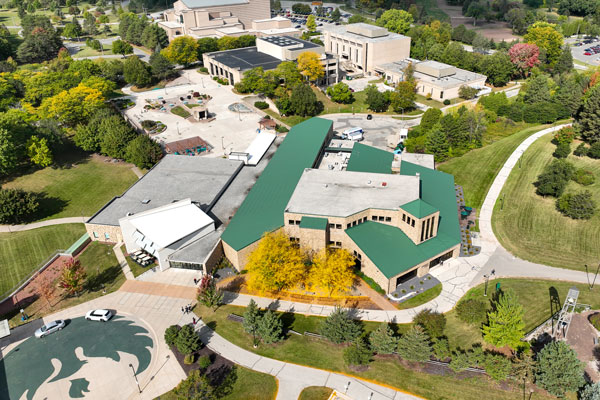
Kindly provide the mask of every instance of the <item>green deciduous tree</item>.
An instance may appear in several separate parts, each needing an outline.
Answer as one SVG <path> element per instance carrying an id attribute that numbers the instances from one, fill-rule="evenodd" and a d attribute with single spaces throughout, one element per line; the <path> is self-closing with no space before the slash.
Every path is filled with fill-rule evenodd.
<path id="1" fill-rule="evenodd" d="M 420 326 L 427 332 L 429 336 L 433 338 L 437 338 L 443 336 L 444 331 L 446 324 L 446 319 L 444 315 L 436 311 L 429 309 L 425 309 L 417 313 L 413 318 L 413 323 Z"/>
<path id="2" fill-rule="evenodd" d="M 186 379 L 181 381 L 173 390 L 174 394 L 177 396 L 177 400 L 217 400 L 218 398 L 216 389 L 211 384 L 208 378 L 204 375 L 202 375 L 200 370 L 195 369 L 191 371 Z"/>
<path id="3" fill-rule="evenodd" d="M 0 189 L 0 223 L 5 224 L 17 224 L 27 221 L 31 216 L 35 214 L 39 207 L 39 203 L 38 196 L 33 193 L 28 192 L 18 189 Z"/>
<path id="4" fill-rule="evenodd" d="M 537 355 L 536 384 L 556 396 L 562 397 L 568 392 L 576 391 L 584 384 L 583 371 L 583 364 L 577 359 L 577 355 L 569 345 L 565 342 L 549 342 Z"/>
<path id="5" fill-rule="evenodd" d="M 101 153 L 113 158 L 121 159 L 125 158 L 127 146 L 138 134 L 126 123 L 118 116 L 112 116 L 100 122 L 100 130 L 101 134 L 100 143 L 100 149 Z"/>
<path id="6" fill-rule="evenodd" d="M 388 108 L 389 102 L 384 93 L 380 92 L 375 85 L 372 84 L 367 86 L 365 90 L 366 95 L 366 99 L 365 101 L 369 109 L 376 112 L 385 112 Z"/>
<path id="7" fill-rule="evenodd" d="M 0 127 L 0 176 L 9 174 L 11 172 L 17 167 L 18 163 L 18 142 L 16 137 L 6 129 Z"/>
<path id="8" fill-rule="evenodd" d="M 257 332 L 258 335 L 265 344 L 275 343 L 282 340 L 283 329 L 282 328 L 282 322 L 278 315 L 271 310 L 267 310 L 260 318 L 258 321 Z"/>
<path id="9" fill-rule="evenodd" d="M 128 162 L 133 164 L 142 169 L 149 169 L 161 159 L 163 154 L 162 149 L 158 143 L 146 135 L 138 135 L 127 144 L 125 151 L 125 160 Z"/>
<path id="10" fill-rule="evenodd" d="M 425 331 L 418 325 L 413 327 L 400 338 L 398 342 L 398 348 L 397 350 L 400 357 L 408 361 L 423 362 L 428 361 L 432 353 L 432 351 L 429 337 Z"/>
<path id="11" fill-rule="evenodd" d="M 133 49 L 132 45 L 122 40 L 118 39 L 112 42 L 112 50 L 113 54 L 119 54 L 125 57 L 125 55 L 131 54 L 133 53 Z"/>
<path id="12" fill-rule="evenodd" d="M 199 46 L 197 41 L 191 37 L 187 36 L 183 36 L 175 38 L 168 47 L 162 50 L 162 54 L 172 63 L 187 66 L 197 61 L 198 59 L 198 48 Z"/>
<path id="13" fill-rule="evenodd" d="M 479 66 L 482 73 L 488 76 L 488 82 L 497 87 L 506 85 L 514 73 L 514 66 L 511 61 L 510 56 L 504 51 L 497 51 L 493 54 L 482 58 Z"/>
<path id="14" fill-rule="evenodd" d="M 567 184 L 572 178 L 575 172 L 575 167 L 567 161 L 563 159 L 557 159 L 552 161 L 552 163 L 545 167 L 544 171 L 539 175 L 537 181 L 533 184 L 537 187 L 536 192 L 542 196 L 549 195 L 556 197 L 561 196 Z"/>
<path id="15" fill-rule="evenodd" d="M 413 22 L 413 16 L 409 12 L 402 10 L 395 9 L 391 9 L 384 12 L 383 13 L 380 18 L 377 19 L 376 23 L 380 26 L 384 27 L 390 31 L 397 33 L 404 34 L 408 31 L 410 27 Z"/>
<path id="16" fill-rule="evenodd" d="M 127 58 L 123 64 L 123 76 L 126 82 L 134 85 L 138 87 L 142 87 L 147 86 L 152 82 L 152 77 L 149 70 L 149 66 L 137 57 L 137 56 L 133 56 Z"/>
<path id="17" fill-rule="evenodd" d="M 313 32 L 316 30 L 316 26 L 315 15 L 312 15 L 312 14 L 308 16 L 306 23 L 306 28 L 307 28 L 309 32 Z"/>
<path id="18" fill-rule="evenodd" d="M 160 52 L 155 52 L 150 56 L 149 63 L 151 70 L 153 76 L 160 80 L 166 79 L 174 74 L 173 67 L 170 61 L 165 58 Z"/>
<path id="19" fill-rule="evenodd" d="M 290 99 L 290 109 L 292 113 L 302 116 L 314 116 L 323 111 L 323 106 L 322 102 L 318 101 L 316 95 L 308 84 L 298 84 L 292 91 Z"/>
<path id="20" fill-rule="evenodd" d="M 538 21 L 531 25 L 530 25 L 524 38 L 526 42 L 536 44 L 541 49 L 545 51 L 547 62 L 552 65 L 555 64 L 560 56 L 563 43 L 563 37 L 561 33 L 556 30 L 556 25 L 542 21 Z"/>
<path id="21" fill-rule="evenodd" d="M 398 83 L 395 89 L 390 96 L 390 104 L 394 111 L 398 113 L 403 112 L 409 109 L 414 108 L 414 103 L 416 99 L 415 86 L 413 82 L 403 81 Z"/>
<path id="22" fill-rule="evenodd" d="M 218 43 L 218 39 L 210 37 L 205 38 L 201 38 L 197 40 L 198 45 L 197 52 L 198 56 L 198 60 L 202 62 L 204 53 L 214 52 L 219 50 Z"/>
<path id="23" fill-rule="evenodd" d="M 514 350 L 522 346 L 521 338 L 523 337 L 525 325 L 523 321 L 524 310 L 522 306 L 518 301 L 517 297 L 513 290 L 510 289 L 500 293 L 497 301 L 494 305 L 494 309 L 488 313 L 488 323 L 481 328 L 484 335 L 484 340 L 488 343 L 498 347 L 508 346 Z"/>
<path id="24" fill-rule="evenodd" d="M 369 341 L 370 347 L 372 351 L 378 354 L 392 354 L 396 350 L 397 346 L 397 339 L 394 335 L 388 323 L 381 323 L 376 330 L 372 331 L 369 336 Z"/>
<path id="25" fill-rule="evenodd" d="M 327 88 L 327 95 L 330 96 L 331 100 L 337 103 L 348 104 L 352 103 L 354 100 L 353 94 L 347 84 L 343 83 L 344 82 L 340 82 L 336 84 Z"/>
<path id="26" fill-rule="evenodd" d="M 27 154 L 32 163 L 41 167 L 45 167 L 51 165 L 53 161 L 52 153 L 45 138 L 40 138 L 34 135 L 28 140 L 26 145 L 27 149 Z"/>
<path id="27" fill-rule="evenodd" d="M 348 311 L 340 307 L 336 307 L 334 311 L 321 323 L 320 330 L 320 334 L 332 342 L 337 344 L 351 342 L 360 336 L 362 329 L 360 325 L 351 318 Z"/>

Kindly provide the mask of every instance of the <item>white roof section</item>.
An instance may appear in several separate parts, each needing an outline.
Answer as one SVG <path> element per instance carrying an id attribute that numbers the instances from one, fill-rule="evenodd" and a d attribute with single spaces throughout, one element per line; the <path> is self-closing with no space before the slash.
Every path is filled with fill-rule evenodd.
<path id="1" fill-rule="evenodd" d="M 277 17 L 269 18 L 265 19 L 253 20 L 253 22 L 262 22 L 279 21 L 284 21 L 289 19 L 282 16 L 275 16 Z"/>
<path id="2" fill-rule="evenodd" d="M 158 24 L 172 29 L 179 28 L 183 27 L 184 26 L 180 23 L 173 21 L 159 21 Z"/>
<path id="3" fill-rule="evenodd" d="M 188 198 L 177 202 L 126 218 L 142 235 L 138 240 L 151 241 L 152 247 L 157 250 L 166 247 L 175 242 L 215 222 Z"/>
<path id="4" fill-rule="evenodd" d="M 275 35 L 292 34 L 296 32 L 300 32 L 300 30 L 293 27 L 289 27 L 287 28 L 280 28 L 264 29 L 260 30 L 250 29 L 249 32 L 254 33 L 261 33 L 265 35 Z"/>
<path id="5" fill-rule="evenodd" d="M 420 197 L 420 178 L 416 176 L 396 175 L 348 171 L 335 171 L 319 169 L 305 169 L 286 207 L 286 212 L 322 216 L 346 217 L 370 208 L 377 209 L 397 210 L 403 205 Z"/>
<path id="6" fill-rule="evenodd" d="M 227 35 L 236 34 L 238 34 L 248 32 L 247 30 L 237 27 L 225 27 L 227 28 L 222 28 L 216 29 L 216 31 Z"/>
<path id="7" fill-rule="evenodd" d="M 257 165 L 263 156 L 267 151 L 275 139 L 277 135 L 272 133 L 266 132 L 260 132 L 256 137 L 249 146 L 246 151 L 249 155 L 247 165 L 251 165 L 253 166 Z"/>
<path id="8" fill-rule="evenodd" d="M 0 338 L 2 338 L 10 335 L 10 330 L 8 320 L 0 320 Z"/>

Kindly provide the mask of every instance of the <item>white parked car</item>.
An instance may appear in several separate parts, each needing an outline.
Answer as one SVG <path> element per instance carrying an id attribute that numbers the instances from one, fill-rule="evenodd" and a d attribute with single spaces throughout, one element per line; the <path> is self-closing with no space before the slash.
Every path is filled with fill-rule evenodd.
<path id="1" fill-rule="evenodd" d="M 87 312 L 85 318 L 89 321 L 97 321 L 106 322 L 112 318 L 113 314 L 114 313 L 110 310 L 103 309 L 100 309 L 96 310 L 91 310 Z"/>
<path id="2" fill-rule="evenodd" d="M 62 330 L 66 325 L 64 320 L 57 320 L 50 322 L 40 327 L 39 329 L 35 331 L 35 337 L 37 338 L 41 338 L 57 331 Z"/>

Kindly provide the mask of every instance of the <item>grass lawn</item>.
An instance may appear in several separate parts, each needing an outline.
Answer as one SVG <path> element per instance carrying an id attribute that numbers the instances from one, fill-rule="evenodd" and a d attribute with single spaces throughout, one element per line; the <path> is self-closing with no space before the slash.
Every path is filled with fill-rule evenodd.
<path id="1" fill-rule="evenodd" d="M 128 164 L 107 162 L 93 156 L 72 161 L 74 165 L 56 168 L 48 167 L 13 179 L 2 184 L 2 188 L 17 188 L 44 194 L 44 198 L 41 202 L 38 220 L 80 216 L 91 216 L 116 195 L 120 195 L 138 179 Z"/>
<path id="2" fill-rule="evenodd" d="M 424 104 L 430 107 L 436 108 L 440 109 L 445 106 L 443 103 L 432 99 L 427 99 L 425 96 L 418 94 L 416 96 L 416 102 Z M 451 100 L 451 104 L 453 104 L 452 102 Z"/>
<path id="3" fill-rule="evenodd" d="M 99 51 L 87 46 L 83 46 L 80 51 L 73 55 L 73 58 L 78 58 L 94 56 L 109 55 L 113 55 L 112 50 L 112 45 L 108 44 L 104 44 L 103 47 L 103 52 Z"/>
<path id="4" fill-rule="evenodd" d="M 156 262 L 151 264 L 146 267 L 144 267 L 135 262 L 128 256 L 125 256 L 126 260 L 134 277 L 136 277 L 156 266 Z M 126 254 L 126 249 L 124 244 L 121 248 L 123 254 Z"/>
<path id="5" fill-rule="evenodd" d="M 198 305 L 195 312 L 208 324 L 227 340 L 247 350 L 264 356 L 308 366 L 341 372 L 381 382 L 419 395 L 428 399 L 457 399 L 468 400 L 481 398 L 481 393 L 485 393 L 487 400 L 513 399 L 519 400 L 522 396 L 516 386 L 513 391 L 504 390 L 485 378 L 469 379 L 460 378 L 451 373 L 447 375 L 432 375 L 419 371 L 415 368 L 406 368 L 393 357 L 387 358 L 376 358 L 365 372 L 356 372 L 348 368 L 343 361 L 343 346 L 334 345 L 325 340 L 311 339 L 304 336 L 292 335 L 278 345 L 260 345 L 257 349 L 253 349 L 252 338 L 243 331 L 242 324 L 228 320 L 227 315 L 231 313 L 243 315 L 244 307 L 222 306 L 215 312 L 202 306 Z M 305 316 L 298 314 L 284 313 L 282 317 L 285 326 L 301 333 L 307 331 L 316 332 L 323 318 Z M 364 329 L 368 333 L 377 327 L 379 323 L 363 322 Z M 393 327 L 403 333 L 409 325 L 398 325 Z M 536 395 L 537 399 L 546 398 L 541 393 Z"/>
<path id="6" fill-rule="evenodd" d="M 477 209 L 481 208 L 484 199 L 494 179 L 512 152 L 517 148 L 519 144 L 529 136 L 538 131 L 549 127 L 551 125 L 539 125 L 524 129 L 509 136 L 481 148 L 472 150 L 460 157 L 454 158 L 441 164 L 437 168 L 440 170 L 454 175 L 455 182 L 463 187 L 466 204 Z"/>
<path id="7" fill-rule="evenodd" d="M 333 390 L 327 387 L 319 386 L 311 386 L 304 389 L 299 396 L 298 400 L 328 400 L 333 391 Z"/>
<path id="8" fill-rule="evenodd" d="M 463 299 L 476 298 L 484 300 L 491 299 L 495 292 L 496 283 L 500 282 L 502 290 L 513 289 L 525 311 L 524 316 L 525 330 L 530 331 L 547 319 L 562 307 L 569 288 L 576 286 L 580 291 L 578 303 L 591 305 L 593 310 L 600 308 L 600 288 L 596 286 L 591 292 L 587 285 L 559 281 L 528 279 L 498 279 L 489 281 L 488 288 L 488 298 L 484 297 L 484 283 L 466 293 Z M 467 349 L 476 343 L 483 343 L 483 338 L 479 327 L 465 323 L 458 319 L 455 310 L 446 314 L 447 322 L 445 333 L 449 338 L 451 347 Z"/>
<path id="9" fill-rule="evenodd" d="M 105 290 L 107 294 L 115 291 L 124 283 L 125 278 L 110 244 L 104 244 L 97 242 L 93 242 L 77 257 L 86 271 L 87 279 L 83 292 L 78 297 L 62 297 L 61 290 L 56 288 L 54 299 L 50 301 L 51 307 L 45 299 L 38 299 L 24 309 L 30 317 L 37 318 L 86 302 L 103 295 Z M 21 324 L 20 315 L 17 311 L 15 315 L 9 315 L 9 322 L 12 327 Z"/>
<path id="10" fill-rule="evenodd" d="M 426 303 L 431 300 L 439 296 L 442 290 L 442 285 L 441 283 L 397 305 L 398 309 L 404 309 L 413 308 Z"/>
<path id="11" fill-rule="evenodd" d="M 420 10 L 422 8 L 424 13 L 429 16 L 430 16 L 434 19 L 441 20 L 439 21 L 445 22 L 443 21 L 449 22 L 449 16 L 443 10 L 439 8 L 436 0 L 417 0 L 416 3 Z"/>
<path id="12" fill-rule="evenodd" d="M 57 250 L 66 250 L 86 232 L 83 224 L 65 224 L 12 233 L 0 233 L 0 297 L 4 298 L 3 293 L 12 291 L 17 284 L 45 261 Z"/>
<path id="13" fill-rule="evenodd" d="M 254 371 L 238 365 L 236 368 L 237 377 L 233 386 L 232 392 L 226 396 L 221 400 L 271 400 L 275 399 L 278 389 L 278 385 L 276 379 L 270 375 Z M 176 400 L 179 398 L 171 391 L 154 399 L 157 400 Z"/>
<path id="14" fill-rule="evenodd" d="M 588 220 L 573 220 L 556 211 L 555 198 L 549 196 L 545 198 L 536 194 L 533 184 L 545 166 L 551 162 L 555 147 L 550 141 L 553 135 L 547 135 L 535 141 L 522 157 L 522 168 L 514 167 L 503 189 L 504 207 L 500 210 L 501 197 L 495 207 L 492 219 L 493 228 L 498 239 L 506 249 L 517 256 L 530 261 L 563 268 L 585 270 L 584 263 L 594 268 L 598 262 L 598 245 L 600 241 L 600 211 Z M 584 190 L 589 190 L 597 204 L 600 204 L 600 160 L 570 155 L 567 160 L 577 167 L 592 171 L 597 181 L 592 185 L 585 187 L 572 181 L 568 185 L 564 193 L 573 193 Z M 573 150 L 577 144 L 572 144 Z"/>
<path id="15" fill-rule="evenodd" d="M 185 119 L 189 117 L 190 117 L 191 114 L 184 109 L 184 108 L 180 106 L 176 106 L 172 108 L 171 109 L 171 113 L 172 113 Z"/>

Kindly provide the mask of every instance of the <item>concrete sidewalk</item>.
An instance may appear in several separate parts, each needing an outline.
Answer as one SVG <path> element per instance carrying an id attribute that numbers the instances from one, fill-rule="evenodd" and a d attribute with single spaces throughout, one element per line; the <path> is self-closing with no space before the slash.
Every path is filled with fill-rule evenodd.
<path id="1" fill-rule="evenodd" d="M 292 400 L 297 399 L 303 389 L 309 386 L 325 386 L 344 393 L 347 385 L 347 395 L 354 399 L 390 400 L 411 399 L 422 399 L 417 396 L 356 378 L 337 373 L 284 362 L 260 356 L 230 343 L 199 320 L 196 327 L 202 340 L 210 349 L 233 362 L 250 369 L 275 376 L 280 381 L 276 400 Z"/>
<path id="2" fill-rule="evenodd" d="M 14 232 L 25 231 L 35 229 L 42 227 L 64 224 L 80 223 L 84 223 L 91 217 L 70 217 L 66 218 L 60 218 L 37 222 L 29 224 L 19 225 L 0 225 L 0 233 L 9 233 Z"/>

